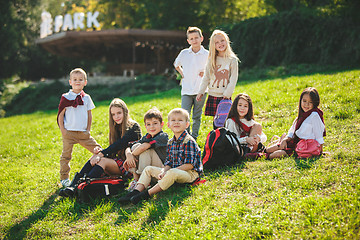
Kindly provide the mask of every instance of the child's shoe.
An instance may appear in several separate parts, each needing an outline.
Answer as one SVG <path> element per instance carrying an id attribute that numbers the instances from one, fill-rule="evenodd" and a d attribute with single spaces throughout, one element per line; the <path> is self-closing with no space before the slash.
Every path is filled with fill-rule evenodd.
<path id="1" fill-rule="evenodd" d="M 134 190 L 137 184 L 137 180 L 134 179 L 134 181 L 133 179 L 129 186 L 127 190 L 128 191 L 130 192 Z"/>
<path id="2" fill-rule="evenodd" d="M 123 204 L 130 203 L 130 199 L 134 196 L 138 194 L 140 194 L 140 192 L 139 191 L 135 189 L 124 196 L 119 198 L 118 201 L 118 202 Z"/>
<path id="3" fill-rule="evenodd" d="M 73 197 L 74 195 L 75 189 L 78 184 L 79 181 L 82 176 L 81 177 L 80 173 L 76 173 L 74 176 L 73 181 L 72 179 L 71 183 L 69 179 L 61 180 L 64 181 L 68 180 L 70 182 L 68 186 L 63 189 L 60 190 L 59 195 L 59 196 L 66 197 Z"/>
<path id="4" fill-rule="evenodd" d="M 75 191 L 74 187 L 67 187 L 65 188 L 60 190 L 59 192 L 59 196 L 64 197 L 74 197 Z"/>
<path id="5" fill-rule="evenodd" d="M 150 198 L 150 196 L 147 190 L 143 190 L 145 191 L 141 192 L 138 194 L 130 198 L 131 203 L 135 204 L 135 205 L 144 200 L 146 200 Z"/>
<path id="6" fill-rule="evenodd" d="M 67 179 L 61 180 L 61 182 L 62 186 L 66 188 L 67 187 L 69 187 L 71 183 L 70 179 L 69 178 Z"/>

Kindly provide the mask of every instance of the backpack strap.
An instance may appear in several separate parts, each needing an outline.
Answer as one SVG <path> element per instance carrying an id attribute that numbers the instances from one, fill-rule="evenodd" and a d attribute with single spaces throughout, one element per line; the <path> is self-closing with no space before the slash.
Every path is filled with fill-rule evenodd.
<path id="1" fill-rule="evenodd" d="M 242 146 L 244 144 L 241 144 L 236 135 L 236 134 L 228 130 L 227 129 L 226 136 L 227 138 L 231 144 L 231 145 L 233 149 L 237 154 L 240 159 L 244 154 L 244 152 Z"/>
<path id="2" fill-rule="evenodd" d="M 211 157 L 213 153 L 213 149 L 214 145 L 219 137 L 220 136 L 220 132 L 219 127 L 218 129 L 214 130 L 215 134 L 215 137 L 213 141 L 211 147 L 210 144 L 210 136 L 212 132 L 212 131 L 208 134 L 205 146 L 205 150 L 206 154 L 204 158 L 203 159 L 203 164 L 205 164 Z"/>

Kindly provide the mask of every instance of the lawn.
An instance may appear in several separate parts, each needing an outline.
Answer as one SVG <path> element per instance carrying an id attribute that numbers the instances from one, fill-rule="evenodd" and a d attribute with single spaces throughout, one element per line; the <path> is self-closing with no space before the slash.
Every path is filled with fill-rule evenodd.
<path id="1" fill-rule="evenodd" d="M 360 69 L 347 71 L 322 73 L 257 80 L 239 81 L 234 94 L 246 91 L 254 102 L 256 120 L 261 122 L 268 139 L 287 131 L 296 116 L 300 92 L 311 85 L 319 90 L 321 101 L 320 107 L 324 112 L 327 135 L 325 139 L 324 150 L 329 153 L 320 159 L 300 160 L 292 158 L 250 161 L 213 172 L 205 172 L 206 183 L 196 187 L 175 186 L 144 203 L 136 206 L 130 205 L 122 206 L 117 203 L 116 198 L 94 201 L 88 204 L 79 203 L 72 199 L 58 198 L 59 184 L 59 158 L 62 148 L 60 132 L 56 123 L 56 110 L 16 116 L 0 119 L 0 239 L 185 239 L 348 239 L 360 239 L 360 146 L 359 142 L 360 122 Z M 153 106 L 157 106 L 165 115 L 173 108 L 180 106 L 180 89 L 174 89 L 163 93 L 124 98 L 132 117 L 141 124 L 144 133 L 143 114 Z M 97 108 L 93 110 L 92 134 L 102 146 L 108 146 L 108 108 L 109 101 L 96 102 Z M 91 154 L 81 147 L 75 146 L 73 154 L 71 175 L 79 170 Z M 211 118 L 203 117 L 198 143 L 203 148 L 206 136 L 213 126 Z M 170 134 L 170 130 L 164 126 L 165 131 Z"/>

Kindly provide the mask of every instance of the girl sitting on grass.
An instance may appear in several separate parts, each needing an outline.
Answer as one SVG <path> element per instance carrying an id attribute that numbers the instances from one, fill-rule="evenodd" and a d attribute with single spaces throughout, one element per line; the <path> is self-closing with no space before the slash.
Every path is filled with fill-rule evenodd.
<path id="1" fill-rule="evenodd" d="M 132 178 L 132 174 L 125 170 L 123 165 L 125 161 L 125 149 L 129 147 L 129 143 L 141 139 L 141 129 L 138 123 L 132 120 L 129 115 L 129 111 L 124 101 L 116 97 L 110 104 L 109 109 L 109 141 L 110 145 L 107 149 L 95 148 L 95 154 L 87 161 L 79 173 L 76 173 L 69 187 L 60 190 L 59 195 L 66 197 L 72 197 L 74 194 L 74 190 L 77 185 L 79 180 L 86 175 L 87 177 L 94 178 L 99 178 L 106 174 L 109 175 L 120 175 L 128 178 Z"/>
<path id="2" fill-rule="evenodd" d="M 320 103 L 320 98 L 317 90 L 312 87 L 307 87 L 301 94 L 299 104 L 299 108 L 298 117 L 294 121 L 286 137 L 285 133 L 280 139 L 278 143 L 271 146 L 266 149 L 267 156 L 271 159 L 276 158 L 290 156 L 294 154 L 297 144 L 301 139 L 315 139 L 320 145 L 320 155 L 322 152 L 322 148 L 324 141 L 323 136 L 327 135 L 326 134 L 323 116 L 323 113 L 318 107 Z"/>
<path id="3" fill-rule="evenodd" d="M 225 127 L 226 128 L 237 135 L 241 143 L 247 144 L 247 145 L 252 153 L 257 152 L 264 150 L 264 146 L 263 144 L 267 139 L 266 135 L 262 131 L 262 127 L 260 123 L 254 121 L 253 106 L 250 96 L 244 93 L 241 93 L 236 96 L 229 112 L 228 119 L 226 120 Z M 248 154 L 244 156 L 246 157 L 253 156 Z"/>

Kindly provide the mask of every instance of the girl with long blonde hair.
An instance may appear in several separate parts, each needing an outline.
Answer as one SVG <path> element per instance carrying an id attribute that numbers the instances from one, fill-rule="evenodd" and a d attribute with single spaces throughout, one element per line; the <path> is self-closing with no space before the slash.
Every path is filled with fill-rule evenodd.
<path id="1" fill-rule="evenodd" d="M 206 103 L 205 114 L 207 116 L 215 116 L 216 110 L 219 103 L 222 99 L 230 99 L 234 91 L 238 77 L 238 64 L 239 60 L 233 51 L 230 45 L 230 40 L 227 34 L 220 30 L 214 30 L 210 38 L 209 49 L 209 55 L 204 77 L 201 84 L 199 93 L 195 99 L 200 102 L 207 88 L 209 95 Z"/>

